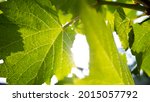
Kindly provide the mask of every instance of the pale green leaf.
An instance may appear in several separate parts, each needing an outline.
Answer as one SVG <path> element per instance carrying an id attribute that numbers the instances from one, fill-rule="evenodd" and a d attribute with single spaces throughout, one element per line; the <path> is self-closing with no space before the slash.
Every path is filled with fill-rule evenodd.
<path id="1" fill-rule="evenodd" d="M 58 79 L 58 80 L 62 80 L 65 76 L 67 76 L 70 71 L 71 73 L 71 70 L 70 70 L 74 64 L 72 60 L 72 57 L 70 49 L 72 46 L 73 42 L 75 38 L 75 32 L 69 28 L 68 28 L 64 30 L 59 36 L 55 42 L 52 48 L 53 48 L 52 50 L 54 54 L 54 68 L 57 68 L 53 70 L 55 71 L 54 72 Z"/>
<path id="2" fill-rule="evenodd" d="M 68 14 L 63 13 L 61 10 L 58 11 L 59 19 L 62 25 L 64 25 L 70 22 L 72 18 L 72 14 L 68 13 Z"/>
<path id="3" fill-rule="evenodd" d="M 56 9 L 61 10 L 65 13 L 67 14 L 68 13 L 72 13 L 74 15 L 78 15 L 79 9 L 78 4 L 80 3 L 77 3 L 81 0 L 51 0 L 52 4 L 55 5 Z"/>
<path id="4" fill-rule="evenodd" d="M 41 84 L 46 81 L 50 80 L 51 76 L 55 74 L 57 75 L 59 79 L 61 79 L 66 75 L 68 74 L 72 65 L 72 60 L 69 51 L 73 41 L 73 35 L 67 34 L 71 32 L 69 32 L 65 30 L 63 30 L 58 18 L 57 14 L 53 8 L 49 0 L 8 0 L 8 1 L 0 4 L 0 7 L 3 12 L 3 15 L 8 18 L 8 22 L 3 22 L 1 19 L 0 24 L 1 26 L 6 25 L 6 27 L 13 28 L 8 31 L 6 30 L 8 29 L 0 29 L 0 36 L 4 37 L 0 39 L 2 43 L 0 47 L 0 51 L 4 60 L 4 64 L 0 65 L 0 76 L 4 76 L 6 77 L 9 84 Z M 62 73 L 57 74 L 59 69 L 60 69 Z M 71 39 L 69 41 L 68 39 L 71 35 Z M 12 29 L 15 28 L 17 29 Z M 67 36 L 68 38 L 65 37 Z M 64 65 L 67 64 L 69 65 Z"/>
<path id="5" fill-rule="evenodd" d="M 131 75 L 127 66 L 125 62 L 125 58 L 120 56 L 115 45 L 113 38 L 112 33 L 108 26 L 106 25 L 102 15 L 95 10 L 88 6 L 83 2 L 81 4 L 82 11 L 81 12 L 81 18 L 84 25 L 85 30 L 88 43 L 89 43 L 90 49 L 90 64 L 89 62 L 90 70 L 90 75 L 87 77 L 81 80 L 76 80 L 75 83 L 78 84 L 132 84 L 134 83 Z"/>
<path id="6" fill-rule="evenodd" d="M 0 0 L 0 3 L 6 1 L 8 0 Z"/>
<path id="7" fill-rule="evenodd" d="M 129 47 L 129 33 L 131 29 L 130 24 L 130 20 L 126 17 L 125 13 L 122 8 L 118 8 L 115 13 L 114 16 L 115 16 L 114 23 L 115 30 L 119 37 L 121 41 L 123 48 L 126 49 Z"/>

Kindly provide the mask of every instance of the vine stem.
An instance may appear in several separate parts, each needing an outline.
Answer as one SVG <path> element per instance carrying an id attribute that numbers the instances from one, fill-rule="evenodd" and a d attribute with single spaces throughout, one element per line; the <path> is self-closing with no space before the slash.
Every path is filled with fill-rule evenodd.
<path id="1" fill-rule="evenodd" d="M 79 16 L 76 17 L 72 20 L 63 26 L 63 29 L 67 28 L 67 27 L 76 22 L 79 20 Z"/>
<path id="2" fill-rule="evenodd" d="M 109 5 L 112 6 L 116 6 L 120 7 L 127 8 L 131 9 L 145 12 L 148 8 L 147 7 L 136 4 L 128 4 L 117 2 L 109 1 L 105 1 L 97 0 L 97 4 L 93 6 Z M 76 22 L 79 20 L 79 16 L 76 17 L 72 20 L 63 26 L 63 29 L 67 28 L 67 27 Z"/>
<path id="3" fill-rule="evenodd" d="M 147 9 L 147 7 L 136 4 L 128 4 L 117 2 L 107 1 L 103 1 L 97 0 L 97 5 L 96 3 L 97 6 L 102 5 L 106 5 L 115 6 L 127 8 L 136 10 L 141 11 L 146 11 Z"/>

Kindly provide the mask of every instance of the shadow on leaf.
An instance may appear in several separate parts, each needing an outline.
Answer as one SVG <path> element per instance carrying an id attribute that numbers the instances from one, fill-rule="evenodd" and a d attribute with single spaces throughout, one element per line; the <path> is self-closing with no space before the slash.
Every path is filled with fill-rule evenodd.
<path id="1" fill-rule="evenodd" d="M 0 16 L 0 59 L 6 59 L 7 56 L 10 56 L 11 53 L 15 53 L 16 52 L 25 50 L 23 48 L 23 44 L 22 40 L 23 40 L 20 33 L 18 32 L 19 28 L 17 25 L 13 24 L 13 22 L 9 21 L 2 13 Z"/>

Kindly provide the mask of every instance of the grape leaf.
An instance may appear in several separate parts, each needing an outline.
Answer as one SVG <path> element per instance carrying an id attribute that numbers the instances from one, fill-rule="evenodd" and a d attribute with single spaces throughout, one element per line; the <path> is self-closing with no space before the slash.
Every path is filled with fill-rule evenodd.
<path id="1" fill-rule="evenodd" d="M 80 12 L 79 8 L 80 0 L 51 0 L 52 4 L 55 5 L 55 6 L 57 10 L 61 10 L 65 13 L 69 13 L 73 14 L 73 17 L 75 17 L 79 15 L 79 10 Z M 85 0 L 91 5 L 92 5 L 96 4 L 97 0 Z"/>
<path id="2" fill-rule="evenodd" d="M 134 42 L 132 46 L 132 49 L 135 53 L 136 51 L 137 56 L 139 53 L 142 57 L 139 58 L 141 59 L 136 59 L 141 61 L 141 65 L 140 65 L 143 70 L 150 76 L 150 69 L 149 65 L 150 59 L 149 61 L 150 57 L 150 49 L 149 51 L 150 45 L 150 41 L 149 43 L 150 39 L 150 34 L 149 36 L 150 32 L 150 28 L 149 30 L 150 25 L 150 21 L 148 21 L 144 22 L 144 23 L 140 25 L 141 24 L 137 24 L 133 25 L 134 37 L 134 39 L 135 37 Z"/>
<path id="3" fill-rule="evenodd" d="M 64 30 L 59 36 L 56 40 L 52 48 L 52 50 L 55 55 L 53 56 L 55 56 L 54 60 L 55 58 L 54 62 L 53 62 L 56 69 L 54 69 L 54 72 L 58 79 L 58 80 L 62 80 L 65 76 L 67 76 L 70 71 L 70 67 L 71 69 L 74 64 L 73 60 L 70 58 L 72 58 L 70 49 L 72 46 L 73 42 L 75 38 L 75 32 L 69 28 L 68 28 Z"/>
<path id="4" fill-rule="evenodd" d="M 110 30 L 108 25 L 106 25 L 103 17 L 102 14 L 101 14 L 87 5 L 84 1 L 81 1 L 81 18 L 84 25 L 84 27 L 86 34 L 85 34 L 90 47 L 90 65 L 89 63 L 90 68 L 90 72 L 89 76 L 83 79 L 79 80 L 75 80 L 75 83 L 78 84 L 132 84 L 134 83 L 131 75 L 127 66 L 125 62 L 125 57 L 120 56 L 115 45 L 112 34 L 111 30 Z"/>
<path id="5" fill-rule="evenodd" d="M 61 10 L 65 13 L 71 13 L 75 16 L 78 15 L 79 9 L 78 8 L 78 4 L 79 0 L 51 0 L 52 4 L 56 6 L 55 7 L 59 10 Z"/>
<path id="6" fill-rule="evenodd" d="M 128 44 L 129 37 L 129 33 L 131 30 L 130 24 L 130 20 L 126 17 L 125 13 L 122 8 L 118 8 L 115 13 L 114 16 L 115 16 L 114 23 L 115 30 L 119 37 L 121 41 L 123 48 L 126 49 L 129 47 L 129 42 Z"/>
<path id="7" fill-rule="evenodd" d="M 60 80 L 61 79 L 66 75 L 67 75 L 71 68 L 72 64 L 72 60 L 70 55 L 70 48 L 74 39 L 74 35 L 72 35 L 71 30 L 67 29 L 63 29 L 58 19 L 57 13 L 56 12 L 52 6 L 49 0 L 8 0 L 8 1 L 0 4 L 0 8 L 3 12 L 3 14 L 11 23 L 0 21 L 0 25 L 4 24 L 3 23 L 9 27 L 19 27 L 14 31 L 10 29 L 10 35 L 18 37 L 19 38 L 14 38 L 10 39 L 9 34 L 5 35 L 5 31 L 0 29 L 1 31 L 0 35 L 5 37 L 5 39 L 0 38 L 0 41 L 4 40 L 5 41 L 7 40 L 8 42 L 3 42 L 3 46 L 0 46 L 0 52 L 4 52 L 4 47 L 7 54 L 5 54 L 4 64 L 0 65 L 0 76 L 5 76 L 7 79 L 8 84 L 42 84 L 42 83 L 51 79 L 52 75 L 56 74 Z M 18 47 L 22 48 L 24 49 L 15 49 L 19 51 L 14 51 L 13 47 L 17 47 L 16 44 L 23 44 Z M 58 74 L 58 70 L 61 70 L 61 73 Z M 10 45 L 11 43 L 11 46 L 7 46 Z M 2 56 L 4 56 L 3 53 Z"/>

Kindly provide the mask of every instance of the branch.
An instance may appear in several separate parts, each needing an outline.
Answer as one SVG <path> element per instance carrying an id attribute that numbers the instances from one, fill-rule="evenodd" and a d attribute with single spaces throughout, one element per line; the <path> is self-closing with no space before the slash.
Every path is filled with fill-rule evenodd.
<path id="1" fill-rule="evenodd" d="M 76 17 L 72 20 L 63 26 L 63 30 L 64 29 L 71 25 L 79 20 L 79 16 Z"/>
<path id="2" fill-rule="evenodd" d="M 111 6 L 122 7 L 131 9 L 145 12 L 146 11 L 150 8 L 147 8 L 147 7 L 135 4 L 127 4 L 118 2 L 106 1 L 97 0 L 97 4 L 93 5 L 94 6 L 108 5 Z M 64 29 L 71 25 L 79 20 L 79 16 L 76 17 L 72 20 L 64 25 L 63 28 Z"/>
<path id="3" fill-rule="evenodd" d="M 98 1 L 96 5 L 98 6 L 101 5 L 106 5 L 115 6 L 127 8 L 136 10 L 141 11 L 146 11 L 147 9 L 147 7 L 135 4 L 127 4 L 118 2 L 104 1 L 96 0 Z"/>

